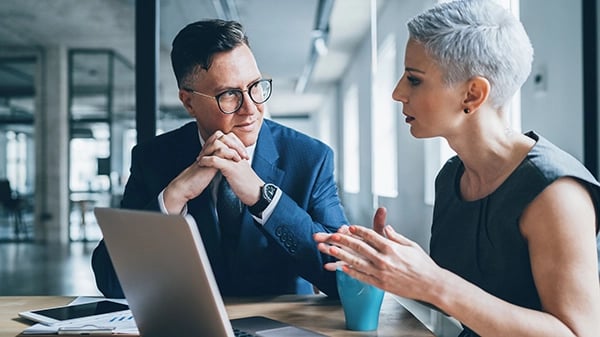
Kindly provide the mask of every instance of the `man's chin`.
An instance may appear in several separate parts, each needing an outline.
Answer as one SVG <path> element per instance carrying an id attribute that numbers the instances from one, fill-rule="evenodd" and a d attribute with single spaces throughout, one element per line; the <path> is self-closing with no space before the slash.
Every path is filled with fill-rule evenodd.
<path id="1" fill-rule="evenodd" d="M 245 127 L 237 128 L 237 127 L 232 130 L 241 141 L 247 147 L 257 144 L 256 143 L 260 129 L 262 125 L 262 121 L 254 124 L 252 128 L 243 128 Z"/>
<path id="2" fill-rule="evenodd" d="M 247 133 L 243 132 L 234 132 L 239 139 L 241 140 L 245 147 L 248 147 L 253 145 L 256 144 L 258 136 L 258 132 Z"/>

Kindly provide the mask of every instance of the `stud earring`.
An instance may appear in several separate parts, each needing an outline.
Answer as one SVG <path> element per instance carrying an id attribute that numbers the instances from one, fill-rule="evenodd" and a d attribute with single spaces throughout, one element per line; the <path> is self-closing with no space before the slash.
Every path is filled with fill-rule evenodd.
<path id="1" fill-rule="evenodd" d="M 466 114 L 469 114 L 470 112 L 471 111 L 467 108 L 466 108 L 462 111 Z"/>

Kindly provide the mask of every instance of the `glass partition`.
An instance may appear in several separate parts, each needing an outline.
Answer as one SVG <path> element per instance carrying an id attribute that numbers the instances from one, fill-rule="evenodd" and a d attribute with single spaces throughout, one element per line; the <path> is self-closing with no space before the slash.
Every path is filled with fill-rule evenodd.
<path id="1" fill-rule="evenodd" d="M 69 239 L 85 241 L 100 239 L 100 234 L 92 212 L 94 207 L 113 207 L 118 206 L 122 194 L 123 176 L 128 167 L 124 167 L 125 146 L 130 147 L 124 141 L 124 135 L 131 129 L 135 129 L 135 80 L 134 67 L 123 57 L 110 50 L 75 49 L 69 52 L 69 105 L 70 127 L 69 150 L 69 192 L 71 204 Z"/>
<path id="2" fill-rule="evenodd" d="M 33 239 L 33 229 L 34 205 L 33 201 L 35 169 L 34 134 L 35 94 L 35 75 L 37 62 L 35 57 L 20 57 L 18 58 L 0 58 L 0 181 L 2 188 L 0 192 L 0 241 L 20 241 Z"/>

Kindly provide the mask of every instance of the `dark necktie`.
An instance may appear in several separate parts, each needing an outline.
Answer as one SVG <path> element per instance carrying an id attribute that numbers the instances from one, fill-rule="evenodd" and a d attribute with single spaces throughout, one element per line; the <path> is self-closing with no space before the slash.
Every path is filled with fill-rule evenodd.
<path id="1" fill-rule="evenodd" d="M 231 188 L 225 177 L 222 177 L 218 187 L 217 198 L 217 208 L 223 248 L 226 254 L 232 251 L 234 251 L 237 245 L 240 231 L 242 217 L 243 205 Z"/>

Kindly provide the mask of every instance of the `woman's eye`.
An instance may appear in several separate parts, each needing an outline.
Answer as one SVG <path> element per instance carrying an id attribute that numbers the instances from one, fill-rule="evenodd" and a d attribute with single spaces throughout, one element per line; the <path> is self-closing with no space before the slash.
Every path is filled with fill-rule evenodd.
<path id="1" fill-rule="evenodd" d="M 415 86 L 419 84 L 420 84 L 420 80 L 418 78 L 411 76 L 407 76 L 407 79 L 411 85 Z"/>

